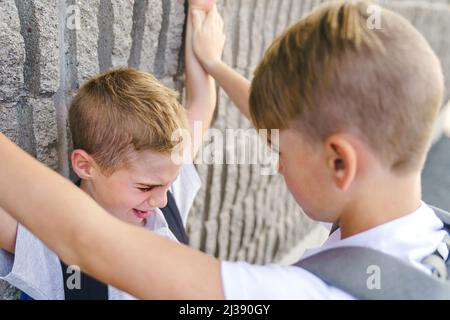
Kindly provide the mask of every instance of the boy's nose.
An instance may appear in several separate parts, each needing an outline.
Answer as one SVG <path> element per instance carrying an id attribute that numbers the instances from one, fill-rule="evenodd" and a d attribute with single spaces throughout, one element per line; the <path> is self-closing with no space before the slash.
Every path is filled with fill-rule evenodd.
<path id="1" fill-rule="evenodd" d="M 154 207 L 163 208 L 167 206 L 167 201 L 168 203 L 167 196 L 167 190 L 163 190 L 165 191 L 159 193 L 158 195 L 154 195 L 153 197 L 149 199 L 149 202 L 150 206 Z"/>

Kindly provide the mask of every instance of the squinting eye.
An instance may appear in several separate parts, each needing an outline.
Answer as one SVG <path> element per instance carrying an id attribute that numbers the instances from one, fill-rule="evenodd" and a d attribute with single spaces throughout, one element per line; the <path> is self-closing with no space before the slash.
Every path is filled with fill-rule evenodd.
<path id="1" fill-rule="evenodd" d="M 152 190 L 153 188 L 154 187 L 150 188 L 137 188 L 142 192 L 148 192 Z"/>

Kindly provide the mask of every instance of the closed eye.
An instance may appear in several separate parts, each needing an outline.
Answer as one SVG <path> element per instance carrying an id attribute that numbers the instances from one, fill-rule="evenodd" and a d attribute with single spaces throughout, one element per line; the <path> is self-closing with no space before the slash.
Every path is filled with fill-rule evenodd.
<path id="1" fill-rule="evenodd" d="M 138 187 L 138 189 L 142 192 L 148 192 L 154 189 L 154 187 Z"/>

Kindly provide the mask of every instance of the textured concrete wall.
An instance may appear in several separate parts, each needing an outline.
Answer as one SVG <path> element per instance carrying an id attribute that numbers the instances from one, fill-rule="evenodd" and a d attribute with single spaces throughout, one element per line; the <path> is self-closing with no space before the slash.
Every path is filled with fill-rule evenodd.
<path id="1" fill-rule="evenodd" d="M 0 130 L 39 160 L 63 174 L 69 177 L 70 134 L 67 129 L 67 104 L 82 82 L 98 72 L 113 67 L 129 65 L 153 73 L 166 84 L 181 91 L 183 87 L 182 36 L 185 17 L 184 0 L 0 0 Z M 224 259 L 234 260 L 239 259 L 260 263 L 278 261 L 317 226 L 303 215 L 287 191 L 281 178 L 276 176 L 260 176 L 253 165 L 199 165 L 198 170 L 202 179 L 203 186 L 191 212 L 188 229 L 192 246 Z M 225 20 L 228 40 L 224 55 L 225 61 L 250 78 L 252 71 L 266 48 L 280 31 L 324 0 L 219 0 L 219 6 Z M 392 0 L 387 2 L 389 6 L 405 15 L 424 33 L 440 56 L 448 75 L 450 71 L 450 0 L 428 1 L 410 1 Z M 221 91 L 213 127 L 222 130 L 230 128 L 250 128 L 249 124 Z M 5 285 L 0 282 L 0 299 L 14 297 L 14 291 L 5 290 Z"/>

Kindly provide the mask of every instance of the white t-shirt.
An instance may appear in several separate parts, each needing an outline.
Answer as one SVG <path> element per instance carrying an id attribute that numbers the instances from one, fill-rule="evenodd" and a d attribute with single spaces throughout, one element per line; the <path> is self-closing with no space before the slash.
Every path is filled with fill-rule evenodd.
<path id="1" fill-rule="evenodd" d="M 58 256 L 46 246 L 23 226 L 19 225 L 16 241 L 15 256 L 0 249 L 0 279 L 6 281 L 27 294 L 34 299 L 39 300 L 64 300 L 64 294 L 62 270 Z M 193 164 L 184 164 L 179 175 L 170 188 L 178 207 L 184 226 L 186 225 L 188 213 L 193 203 L 195 197 L 201 185 L 201 181 Z M 177 242 L 176 238 L 170 230 L 161 210 L 157 209 L 154 215 L 148 216 L 145 228 L 169 239 Z M 134 297 L 111 286 L 108 286 L 109 300 L 122 300 L 135 299 Z"/>
<path id="2" fill-rule="evenodd" d="M 432 254 L 439 248 L 439 252 L 446 258 L 449 254 L 446 246 L 442 246 L 446 233 L 443 229 L 443 223 L 435 214 L 433 210 L 423 202 L 421 207 L 416 211 L 408 215 L 345 239 L 341 240 L 340 230 L 335 231 L 321 248 L 305 251 L 304 258 L 328 249 L 345 246 L 357 246 L 375 249 L 399 258 L 426 272 L 431 273 L 420 261 Z M 319 278 L 307 271 L 298 267 L 292 266 L 285 267 L 277 265 L 256 266 L 243 262 L 222 262 L 221 269 L 223 285 L 226 299 L 234 300 L 255 299 L 337 299 L 356 299 L 340 289 L 328 285 Z"/>

